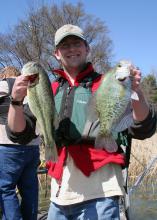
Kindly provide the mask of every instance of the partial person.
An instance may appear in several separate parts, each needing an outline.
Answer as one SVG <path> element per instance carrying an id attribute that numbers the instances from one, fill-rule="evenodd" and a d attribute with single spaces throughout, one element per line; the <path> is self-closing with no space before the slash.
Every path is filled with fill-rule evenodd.
<path id="1" fill-rule="evenodd" d="M 26 101 L 21 100 L 20 102 L 14 100 L 11 94 L 13 85 L 16 77 L 20 75 L 20 71 L 12 66 L 8 66 L 1 70 L 0 91 L 0 199 L 0 204 L 2 211 L 2 220 L 37 220 L 38 204 L 38 187 L 37 168 L 39 164 L 39 139 L 34 132 L 29 134 L 28 136 L 22 136 L 17 132 L 11 134 L 10 140 L 8 137 L 5 128 L 7 121 L 9 106 L 12 106 L 12 108 L 17 110 L 21 108 L 25 109 L 26 115 L 25 117 L 30 119 L 32 123 L 35 119 L 32 117 L 26 116 L 30 113 Z M 15 140 L 20 136 L 19 143 Z M 23 129 L 24 134 L 27 129 L 27 125 L 24 131 Z"/>
<path id="2" fill-rule="evenodd" d="M 121 146 L 131 149 L 131 142 L 132 138 L 143 140 L 150 137 L 154 134 L 156 127 L 156 119 L 153 108 L 149 106 L 140 88 L 141 74 L 140 70 L 132 66 L 131 71 L 133 76 L 132 83 L 132 89 L 138 94 L 138 100 L 132 100 L 131 105 L 133 117 L 133 124 L 128 128 L 118 134 L 117 143 L 119 149 L 115 152 L 109 152 L 104 148 L 98 150 L 95 146 L 95 140 L 98 134 L 99 124 L 94 122 L 88 130 L 84 130 L 87 121 L 89 104 L 88 101 L 98 89 L 101 81 L 102 75 L 95 71 L 92 63 L 87 62 L 87 58 L 90 48 L 82 29 L 76 25 L 66 24 L 57 30 L 54 41 L 55 45 L 55 55 L 57 59 L 62 66 L 62 69 L 52 70 L 57 75 L 56 80 L 52 83 L 52 87 L 55 98 L 55 104 L 60 120 L 56 130 L 55 140 L 58 150 L 58 162 L 47 162 L 48 172 L 51 177 L 51 201 L 48 214 L 48 220 L 89 220 L 120 220 L 119 205 L 119 198 L 125 195 L 123 180 L 122 169 L 125 165 L 125 158 Z M 7 133 L 10 138 L 14 137 L 17 141 L 22 143 L 23 139 L 33 133 L 35 125 L 30 116 L 26 117 L 26 112 L 22 105 L 18 107 L 10 105 L 8 117 Z M 16 80 L 13 88 L 12 95 L 14 101 L 21 102 L 26 95 L 29 79 L 23 76 L 19 76 Z M 95 122 L 100 122 L 98 118 Z"/>

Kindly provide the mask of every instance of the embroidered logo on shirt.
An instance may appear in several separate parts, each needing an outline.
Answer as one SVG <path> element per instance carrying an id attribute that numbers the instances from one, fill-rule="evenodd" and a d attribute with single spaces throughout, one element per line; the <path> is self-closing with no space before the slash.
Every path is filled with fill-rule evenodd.
<path id="1" fill-rule="evenodd" d="M 87 104 L 87 101 L 77 100 L 76 102 L 80 104 Z"/>

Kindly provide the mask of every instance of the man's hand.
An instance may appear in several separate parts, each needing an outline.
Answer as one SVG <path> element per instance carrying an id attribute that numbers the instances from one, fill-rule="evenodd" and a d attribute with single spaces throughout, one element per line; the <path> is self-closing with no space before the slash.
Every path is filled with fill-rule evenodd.
<path id="1" fill-rule="evenodd" d="M 12 91 L 12 94 L 11 94 L 14 100 L 18 101 L 22 101 L 27 94 L 27 89 L 29 81 L 29 78 L 25 76 L 21 75 L 17 77 L 14 84 Z"/>
<path id="2" fill-rule="evenodd" d="M 146 118 L 149 113 L 149 105 L 146 99 L 145 98 L 143 93 L 140 87 L 141 77 L 141 71 L 139 69 L 132 66 L 131 69 L 132 85 L 132 90 L 135 91 L 138 97 L 138 100 L 134 100 L 133 98 L 132 102 L 133 112 L 133 116 L 136 121 L 142 121 Z"/>
<path id="3" fill-rule="evenodd" d="M 141 70 L 140 72 L 139 68 L 136 68 L 132 66 L 131 69 L 132 84 L 132 90 L 134 91 L 138 91 L 141 80 L 141 75 L 142 77 Z"/>

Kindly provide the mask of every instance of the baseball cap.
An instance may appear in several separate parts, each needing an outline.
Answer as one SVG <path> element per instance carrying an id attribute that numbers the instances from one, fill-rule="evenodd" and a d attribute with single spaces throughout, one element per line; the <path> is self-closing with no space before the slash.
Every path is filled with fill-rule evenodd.
<path id="1" fill-rule="evenodd" d="M 72 35 L 76 36 L 84 40 L 86 40 L 84 34 L 83 30 L 79 27 L 74 25 L 69 24 L 65 24 L 67 25 L 64 25 L 57 30 L 55 36 L 55 46 L 56 46 L 66 37 Z"/>

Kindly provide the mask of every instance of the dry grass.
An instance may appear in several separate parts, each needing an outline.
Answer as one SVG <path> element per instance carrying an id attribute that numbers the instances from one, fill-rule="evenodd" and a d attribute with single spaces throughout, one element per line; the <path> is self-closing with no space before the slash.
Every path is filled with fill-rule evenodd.
<path id="1" fill-rule="evenodd" d="M 144 169 L 153 157 L 157 157 L 157 133 L 150 138 L 142 141 L 138 140 L 133 140 L 132 147 L 130 164 L 129 171 L 129 176 L 130 182 L 134 182 L 137 177 Z M 154 166 L 151 169 L 149 173 L 146 177 L 145 179 L 148 181 L 151 181 L 156 176 L 157 168 L 157 161 Z"/>

